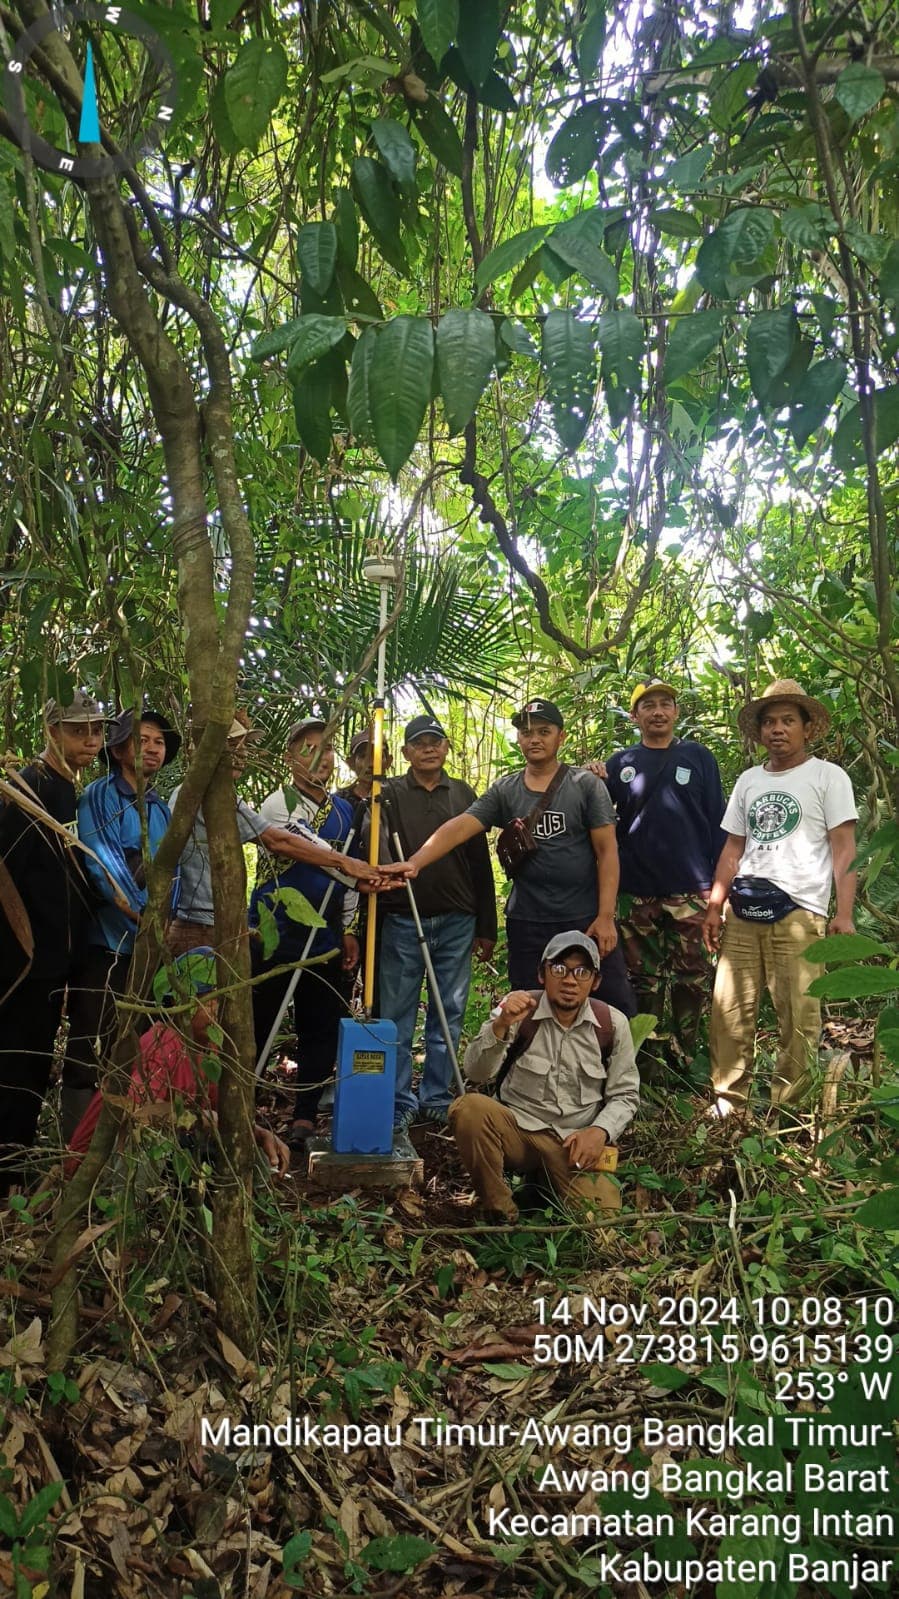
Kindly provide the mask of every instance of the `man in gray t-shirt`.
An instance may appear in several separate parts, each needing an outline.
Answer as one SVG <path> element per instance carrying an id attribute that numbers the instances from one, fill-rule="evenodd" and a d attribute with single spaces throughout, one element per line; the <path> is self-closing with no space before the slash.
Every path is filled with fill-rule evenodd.
<path id="1" fill-rule="evenodd" d="M 570 767 L 534 825 L 533 835 L 537 848 L 517 872 L 506 910 L 509 978 L 512 988 L 529 988 L 535 985 L 542 950 L 555 933 L 576 928 L 595 938 L 602 955 L 603 999 L 630 1016 L 637 1008 L 618 945 L 613 913 L 619 879 L 614 809 L 604 783 L 588 771 Z M 462 814 L 447 821 L 403 865 L 386 871 L 414 877 L 421 869 L 480 832 L 532 813 L 560 770 L 558 755 L 565 738 L 562 714 L 552 702 L 541 698 L 532 700 L 512 718 L 525 761 L 524 770 L 504 776 Z"/>

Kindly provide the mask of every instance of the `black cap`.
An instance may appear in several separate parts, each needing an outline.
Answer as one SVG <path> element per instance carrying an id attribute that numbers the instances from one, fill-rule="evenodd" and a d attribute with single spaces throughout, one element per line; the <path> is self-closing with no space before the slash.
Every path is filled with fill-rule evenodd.
<path id="1" fill-rule="evenodd" d="M 110 764 L 110 751 L 124 745 L 133 735 L 133 709 L 126 709 L 108 722 L 106 742 L 98 757 L 106 764 Z M 163 715 L 150 708 L 141 711 L 140 722 L 147 721 L 159 727 L 164 739 L 166 752 L 165 758 L 162 764 L 166 766 L 174 760 L 181 748 L 182 740 L 181 736 Z"/>
<path id="2" fill-rule="evenodd" d="M 447 735 L 444 729 L 433 715 L 420 715 L 409 722 L 406 726 L 404 736 L 404 743 L 408 744 L 426 734 L 436 736 L 442 739 L 446 739 Z"/>
<path id="3" fill-rule="evenodd" d="M 353 757 L 362 749 L 372 744 L 372 735 L 370 729 L 365 729 L 356 733 L 352 738 L 349 745 L 348 753 L 349 757 Z"/>
<path id="4" fill-rule="evenodd" d="M 512 718 L 512 724 L 515 728 L 520 729 L 533 721 L 544 721 L 561 729 L 564 725 L 562 713 L 554 703 L 542 698 L 536 698 L 531 700 L 517 713 Z"/>

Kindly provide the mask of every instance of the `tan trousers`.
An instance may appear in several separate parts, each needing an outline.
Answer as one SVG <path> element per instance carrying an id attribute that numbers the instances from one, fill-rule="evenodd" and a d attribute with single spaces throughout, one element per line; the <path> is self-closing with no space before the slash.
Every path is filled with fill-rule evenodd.
<path id="1" fill-rule="evenodd" d="M 514 1217 L 517 1213 L 511 1190 L 504 1176 L 504 1166 L 523 1172 L 541 1170 L 547 1175 L 560 1198 L 594 1206 L 603 1210 L 621 1209 L 621 1196 L 617 1185 L 604 1173 L 578 1172 L 569 1165 L 567 1152 L 559 1139 L 548 1131 L 531 1132 L 520 1128 L 511 1110 L 493 1097 L 481 1094 L 469 1094 L 454 1101 L 449 1108 L 449 1123 L 461 1157 L 470 1175 L 478 1197 L 485 1208 Z"/>
<path id="2" fill-rule="evenodd" d="M 771 994 L 778 1020 L 778 1051 L 771 1083 L 771 1102 L 774 1107 L 800 1099 L 808 1086 L 810 1067 L 816 1056 L 821 1026 L 820 1004 L 806 990 L 823 968 L 803 959 L 803 951 L 826 931 L 825 918 L 799 908 L 776 923 L 766 924 L 747 922 L 727 912 L 714 986 L 710 1024 L 711 1081 L 716 1095 L 740 1110 L 746 1106 L 753 1067 L 756 1024 L 764 986 Z"/>

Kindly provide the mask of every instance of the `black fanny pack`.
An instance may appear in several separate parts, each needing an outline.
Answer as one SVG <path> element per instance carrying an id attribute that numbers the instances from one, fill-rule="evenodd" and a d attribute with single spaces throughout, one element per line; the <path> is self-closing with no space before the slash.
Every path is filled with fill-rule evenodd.
<path id="1" fill-rule="evenodd" d="M 799 908 L 788 894 L 768 879 L 737 876 L 732 881 L 729 898 L 734 914 L 743 920 L 766 924 L 777 922 Z"/>

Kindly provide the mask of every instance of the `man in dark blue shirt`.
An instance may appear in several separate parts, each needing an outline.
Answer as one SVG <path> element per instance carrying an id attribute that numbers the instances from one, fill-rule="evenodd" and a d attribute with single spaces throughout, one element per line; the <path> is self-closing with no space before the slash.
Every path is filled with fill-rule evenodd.
<path id="1" fill-rule="evenodd" d="M 694 1053 L 699 1022 L 710 985 L 710 969 L 702 944 L 702 927 L 717 860 L 725 840 L 720 827 L 725 805 L 718 764 L 709 750 L 695 741 L 678 739 L 674 732 L 678 714 L 676 689 L 668 682 L 638 682 L 630 699 L 631 716 L 640 732 L 640 742 L 609 758 L 604 778 L 618 814 L 617 837 L 621 869 L 620 893 L 628 897 L 620 922 L 622 943 L 632 982 L 640 999 L 640 1009 L 662 1018 L 666 975 L 671 981 L 671 1011 L 677 1041 L 686 1056 Z"/>

